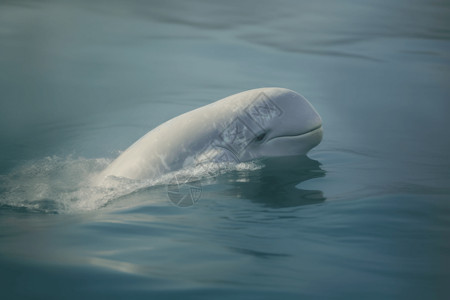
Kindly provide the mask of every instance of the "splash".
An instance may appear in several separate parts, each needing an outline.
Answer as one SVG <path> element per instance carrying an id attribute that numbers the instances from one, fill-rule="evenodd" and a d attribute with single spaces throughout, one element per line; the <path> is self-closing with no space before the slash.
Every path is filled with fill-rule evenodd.
<path id="1" fill-rule="evenodd" d="M 50 213 L 77 210 L 83 199 L 95 197 L 103 192 L 97 188 L 91 187 L 86 183 L 88 178 L 102 169 L 110 162 L 106 159 L 91 159 L 67 157 L 63 158 L 54 156 L 35 161 L 30 161 L 16 168 L 6 175 L 0 176 L 0 205 L 15 208 L 22 208 L 28 211 L 34 211 Z M 91 205 L 95 206 L 101 206 L 102 199 Z"/>
<path id="2" fill-rule="evenodd" d="M 208 163 L 184 169 L 164 175 L 156 179 L 148 180 L 132 180 L 124 178 L 109 177 L 100 185 L 94 184 L 94 179 L 111 163 L 111 159 L 101 158 L 94 159 L 54 156 L 35 161 L 31 161 L 17 167 L 8 174 L 0 176 L 0 207 L 24 210 L 28 212 L 53 213 L 68 213 L 97 210 L 108 205 L 116 200 L 140 190 L 154 186 L 170 184 L 174 176 L 181 178 L 208 181 L 214 180 L 215 176 L 231 170 L 254 170 L 263 166 L 258 163 L 238 163 L 234 164 Z"/>

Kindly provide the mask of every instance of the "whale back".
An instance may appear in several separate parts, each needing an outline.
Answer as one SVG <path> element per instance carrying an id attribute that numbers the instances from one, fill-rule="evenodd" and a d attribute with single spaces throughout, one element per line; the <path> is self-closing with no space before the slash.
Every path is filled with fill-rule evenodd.
<path id="1" fill-rule="evenodd" d="M 186 166 L 186 161 L 193 161 L 195 157 L 201 155 L 202 150 L 206 150 L 215 141 L 218 134 L 228 126 L 230 122 L 241 114 L 245 107 L 250 104 L 257 91 L 253 90 L 233 95 L 183 114 L 167 121 L 146 134 L 128 148 L 101 173 L 102 177 L 113 176 L 133 179 L 146 178 L 153 178 L 169 172 Z"/>

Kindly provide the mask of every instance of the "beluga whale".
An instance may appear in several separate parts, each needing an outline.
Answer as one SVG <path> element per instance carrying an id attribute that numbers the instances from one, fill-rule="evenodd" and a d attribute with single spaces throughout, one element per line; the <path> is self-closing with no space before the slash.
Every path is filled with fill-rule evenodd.
<path id="1" fill-rule="evenodd" d="M 112 177 L 140 180 L 155 179 L 168 173 L 197 165 L 204 162 L 244 162 L 267 157 L 303 155 L 322 141 L 322 119 L 311 104 L 302 96 L 292 90 L 274 87 L 249 90 L 233 95 L 175 117 L 160 125 L 147 133 L 117 157 L 98 177 L 101 180 Z"/>

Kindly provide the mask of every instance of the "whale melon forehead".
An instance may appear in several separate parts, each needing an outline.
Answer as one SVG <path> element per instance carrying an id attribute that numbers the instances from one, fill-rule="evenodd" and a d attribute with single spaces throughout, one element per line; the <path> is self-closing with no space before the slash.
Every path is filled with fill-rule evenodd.
<path id="1" fill-rule="evenodd" d="M 264 101 L 266 97 L 274 101 L 278 101 L 278 99 L 285 97 L 291 97 L 293 98 L 298 97 L 302 97 L 294 91 L 288 89 L 282 88 L 260 88 L 258 89 L 254 89 L 238 93 L 227 97 L 217 102 L 226 102 L 230 104 L 234 104 L 237 110 L 243 106 L 247 106 L 251 104 L 260 101 Z"/>
<path id="2" fill-rule="evenodd" d="M 300 127 L 304 124 L 305 130 L 312 127 L 316 127 L 322 123 L 319 115 L 310 103 L 301 95 L 291 90 L 283 88 L 260 88 L 239 93 L 223 99 L 212 104 L 218 106 L 213 117 L 217 120 L 233 120 L 237 118 L 251 123 L 255 123 L 260 129 L 267 130 L 273 127 L 280 127 L 281 130 L 284 127 L 290 127 L 302 131 Z"/>
<path id="3" fill-rule="evenodd" d="M 246 91 L 232 95 L 200 108 L 204 113 L 208 113 L 211 119 L 218 120 L 225 120 L 233 117 L 246 116 L 244 115 L 254 116 L 258 118 L 263 118 L 266 114 L 270 117 L 279 116 L 284 109 L 289 110 L 291 106 L 298 105 L 302 102 L 308 102 L 303 97 L 293 91 L 282 88 L 260 88 Z"/>

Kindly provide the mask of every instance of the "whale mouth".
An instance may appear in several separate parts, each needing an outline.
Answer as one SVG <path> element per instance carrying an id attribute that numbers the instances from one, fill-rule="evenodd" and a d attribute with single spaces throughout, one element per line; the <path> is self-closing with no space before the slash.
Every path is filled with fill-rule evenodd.
<path id="1" fill-rule="evenodd" d="M 320 124 L 312 129 L 302 133 L 298 134 L 290 135 L 286 135 L 276 136 L 269 139 L 266 141 L 268 142 L 275 139 L 282 138 L 291 138 L 302 137 L 308 135 L 312 135 L 319 132 L 323 130 L 322 125 Z"/>
<path id="2" fill-rule="evenodd" d="M 305 131 L 300 134 L 290 135 L 283 135 L 275 137 L 267 141 L 264 145 L 261 150 L 261 155 L 266 157 L 279 156 L 284 156 L 303 155 L 316 146 L 322 141 L 323 135 L 323 130 L 321 125 Z"/>
<path id="3" fill-rule="evenodd" d="M 317 131 L 322 130 L 322 125 L 319 125 L 314 128 L 310 130 L 305 132 L 298 135 L 296 136 L 300 136 L 309 134 Z"/>

